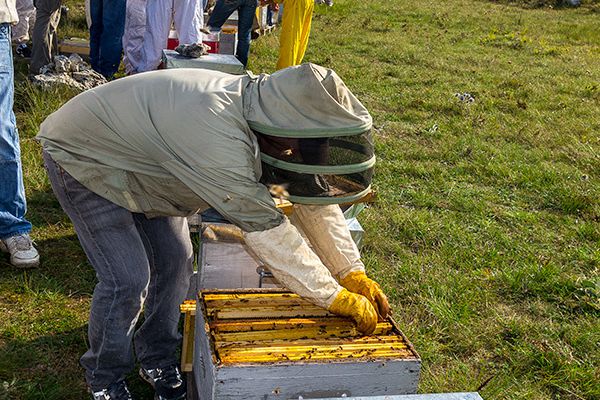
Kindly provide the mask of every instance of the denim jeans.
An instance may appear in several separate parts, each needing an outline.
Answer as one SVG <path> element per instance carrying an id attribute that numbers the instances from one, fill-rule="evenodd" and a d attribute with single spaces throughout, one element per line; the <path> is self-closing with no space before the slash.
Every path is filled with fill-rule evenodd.
<path id="1" fill-rule="evenodd" d="M 150 219 L 141 214 L 131 212 L 88 190 L 64 170 L 44 151 L 43 157 L 54 192 L 64 210 L 71 219 L 80 242 L 90 262 L 95 270 L 98 281 L 94 289 L 88 326 L 89 348 L 80 361 L 86 372 L 86 379 L 92 390 L 100 390 L 124 378 L 134 365 L 134 352 L 143 368 L 158 368 L 177 363 L 176 350 L 181 337 L 178 332 L 179 308 L 187 293 L 192 272 L 193 252 L 185 217 L 161 217 Z M 143 308 L 145 320 L 136 331 L 136 323 Z"/>
<path id="2" fill-rule="evenodd" d="M 0 27 L 0 239 L 23 233 L 28 233 L 31 229 L 31 225 L 24 217 L 26 210 L 26 203 L 20 155 L 19 139 L 13 107 L 14 95 L 14 77 L 10 25 L 4 22 Z"/>
<path id="3" fill-rule="evenodd" d="M 124 31 L 126 10 L 126 0 L 91 0 L 90 5 L 91 24 L 90 29 L 90 62 L 93 69 L 109 79 L 111 79 L 117 71 L 121 60 L 122 46 L 122 39 Z"/>
<path id="4" fill-rule="evenodd" d="M 238 42 L 236 52 L 236 56 L 241 63 L 246 67 L 248 60 L 251 37 L 251 32 L 253 21 L 258 4 L 258 0 L 217 0 L 215 7 L 208 22 L 209 29 L 214 30 L 219 30 L 233 12 L 236 10 L 238 11 Z"/>

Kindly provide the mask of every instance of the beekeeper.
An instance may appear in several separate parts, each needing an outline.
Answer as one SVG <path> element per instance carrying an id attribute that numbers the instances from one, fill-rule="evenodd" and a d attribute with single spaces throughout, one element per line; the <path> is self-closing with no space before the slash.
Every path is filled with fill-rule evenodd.
<path id="1" fill-rule="evenodd" d="M 203 10 L 203 0 L 155 0 L 146 2 L 146 29 L 144 33 L 143 49 L 144 59 L 143 65 L 139 71 L 149 71 L 157 69 L 161 61 L 162 55 L 162 50 L 166 48 L 171 26 L 173 22 L 178 35 L 180 44 L 202 43 L 202 30 L 204 25 Z"/>
<path id="2" fill-rule="evenodd" d="M 38 137 L 55 195 L 71 220 L 99 281 L 94 291 L 89 324 L 90 348 L 81 359 L 90 387 L 98 393 L 118 383 L 122 386 L 124 377 L 133 366 L 132 337 L 143 375 L 160 381 L 159 371 L 176 369 L 178 307 L 185 297 L 192 268 L 192 250 L 185 217 L 211 206 L 244 231 L 244 240 L 283 285 L 308 300 L 339 315 L 352 317 L 361 333 L 373 333 L 379 317 L 386 317 L 390 307 L 378 284 L 366 277 L 358 251 L 352 240 L 338 205 L 299 205 L 293 217 L 313 245 L 313 251 L 293 224 L 277 209 L 267 187 L 261 184 L 261 149 L 255 132 L 270 135 L 305 134 L 310 137 L 371 131 L 371 116 L 333 71 L 310 63 L 268 74 L 238 76 L 198 69 L 161 70 L 120 79 L 77 95 L 42 123 Z M 145 307 L 145 322 L 135 331 L 136 320 Z M 372 154 L 358 164 L 371 166 Z M 354 144 L 346 146 L 360 149 L 367 146 Z"/>
<path id="3" fill-rule="evenodd" d="M 302 61 L 308 45 L 314 7 L 314 0 L 266 0 L 265 3 L 283 3 L 284 9 L 281 27 L 279 50 L 279 57 L 277 63 L 277 69 L 281 69 L 300 64 Z"/>

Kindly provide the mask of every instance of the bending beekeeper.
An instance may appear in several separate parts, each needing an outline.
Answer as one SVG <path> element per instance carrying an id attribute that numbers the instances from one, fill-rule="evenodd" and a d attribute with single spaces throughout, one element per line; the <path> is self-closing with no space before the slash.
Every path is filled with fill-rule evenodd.
<path id="1" fill-rule="evenodd" d="M 337 314 L 353 318 L 362 334 L 373 333 L 379 316 L 385 318 L 389 311 L 388 301 L 377 284 L 365 276 L 364 268 L 335 199 L 341 195 L 334 181 L 325 182 L 320 175 L 317 205 L 298 205 L 292 220 L 304 231 L 314 247 L 313 252 L 294 225 L 277 209 L 267 187 L 261 183 L 261 144 L 273 138 L 299 134 L 315 137 L 364 132 L 363 143 L 356 137 L 351 141 L 338 137 L 324 146 L 320 138 L 307 142 L 331 153 L 317 158 L 319 163 L 339 159 L 345 148 L 364 152 L 368 160 L 355 164 L 372 168 L 373 156 L 368 152 L 372 117 L 332 70 L 307 64 L 256 77 L 234 75 L 199 69 L 158 70 L 117 80 L 79 94 L 43 122 L 38 137 L 53 190 L 71 220 L 99 281 L 94 291 L 89 322 L 89 349 L 81 359 L 89 386 L 98 399 L 131 399 L 123 378 L 134 366 L 134 350 L 141 367 L 141 375 L 155 387 L 159 399 L 182 399 L 186 390 L 176 366 L 178 307 L 185 297 L 192 268 L 192 249 L 185 217 L 211 206 L 244 231 L 245 241 L 282 284 L 310 301 Z M 296 147 L 285 148 L 278 162 L 262 153 L 271 164 L 286 169 L 308 153 L 305 145 L 295 160 Z M 314 176 L 298 170 L 292 173 L 270 170 L 269 178 L 288 179 L 290 194 L 295 186 L 292 178 L 301 174 L 300 185 Z M 341 183 L 357 175 L 355 166 L 345 170 L 350 175 L 337 177 Z M 136 332 L 135 325 L 143 308 L 146 319 Z M 310 190 L 297 194 L 298 201 L 309 197 Z M 311 171 L 330 166 L 308 166 Z M 291 139 L 286 142 L 298 143 L 303 139 Z"/>

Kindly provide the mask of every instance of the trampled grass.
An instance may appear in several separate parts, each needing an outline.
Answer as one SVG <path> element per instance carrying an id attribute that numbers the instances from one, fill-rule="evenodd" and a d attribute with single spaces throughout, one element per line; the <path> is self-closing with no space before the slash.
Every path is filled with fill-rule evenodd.
<path id="1" fill-rule="evenodd" d="M 394 304 L 394 315 L 423 358 L 420 392 L 479 391 L 485 399 L 600 399 L 600 39 L 598 2 L 588 1 L 580 8 L 561 7 L 558 1 L 542 8 L 520 7 L 511 2 L 460 0 L 412 2 L 393 0 L 383 2 L 338 0 L 332 8 L 316 7 L 309 49 L 305 59 L 334 69 L 374 115 L 378 163 L 375 180 L 379 200 L 360 216 L 366 232 L 365 260 L 370 274 L 379 280 Z M 95 276 L 79 247 L 70 223 L 53 197 L 41 165 L 38 145 L 31 140 L 44 117 L 74 94 L 65 90 L 42 92 L 26 84 L 21 76 L 17 85 L 16 108 L 22 141 L 30 220 L 44 261 L 40 269 L 27 272 L 15 270 L 3 259 L 0 264 L 0 399 L 78 399 L 86 396 L 81 370 L 76 362 L 86 347 L 86 319 Z M 253 42 L 250 67 L 256 73 L 273 71 L 277 55 L 277 33 Z M 64 30 L 68 36 L 82 36 L 82 7 L 72 0 L 73 19 Z M 470 93 L 475 102 L 460 102 L 455 93 Z M 149 394 L 140 384 L 134 388 L 141 397 Z"/>

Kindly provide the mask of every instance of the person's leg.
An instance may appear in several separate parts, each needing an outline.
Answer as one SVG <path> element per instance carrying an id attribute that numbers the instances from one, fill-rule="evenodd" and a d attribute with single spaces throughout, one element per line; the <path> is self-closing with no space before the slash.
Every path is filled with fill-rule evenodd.
<path id="1" fill-rule="evenodd" d="M 173 0 L 153 0 L 146 3 L 146 30 L 144 34 L 143 50 L 144 58 L 144 64 L 140 72 L 145 71 L 155 70 L 161 62 L 162 54 L 162 50 L 166 48 L 169 33 L 171 25 L 171 18 L 173 7 Z"/>
<path id="2" fill-rule="evenodd" d="M 61 0 L 36 0 L 36 19 L 33 32 L 32 43 L 32 53 L 30 67 L 30 73 L 35 75 L 39 73 L 40 68 L 50 63 L 53 55 L 57 50 L 57 42 L 56 31 L 60 18 L 60 10 Z"/>
<path id="3" fill-rule="evenodd" d="M 102 30 L 100 40 L 100 57 L 97 71 L 101 73 L 106 79 L 111 79 L 118 70 L 121 58 L 122 50 L 122 39 L 124 30 L 126 6 L 126 0 L 103 0 L 102 19 Z"/>
<path id="4" fill-rule="evenodd" d="M 202 0 L 173 0 L 174 10 L 174 19 L 175 27 L 178 33 L 180 44 L 190 44 L 202 42 L 202 31 L 204 24 L 202 5 Z"/>
<path id="5" fill-rule="evenodd" d="M 186 219 L 178 217 L 162 217 L 149 219 L 139 213 L 135 218 L 136 226 L 144 244 L 149 262 L 151 278 L 144 313 L 145 320 L 136 333 L 134 340 L 137 357 L 144 369 L 162 368 L 177 363 L 176 350 L 180 342 L 180 335 L 178 331 L 178 325 L 180 314 L 179 307 L 185 298 L 188 291 L 190 277 L 192 273 L 193 251 Z"/>
<path id="6" fill-rule="evenodd" d="M 31 16 L 35 11 L 32 0 L 16 0 L 16 6 L 19 20 L 17 24 L 12 27 L 12 32 L 11 34 L 12 42 L 16 44 L 26 43 L 29 39 L 30 19 Z"/>
<path id="7" fill-rule="evenodd" d="M 251 38 L 251 33 L 254 15 L 255 15 L 258 4 L 257 0 L 243 0 L 238 10 L 238 42 L 236 52 L 236 56 L 241 63 L 246 67 L 247 66 L 250 46 Z"/>
<path id="8" fill-rule="evenodd" d="M 284 0 L 285 11 L 283 15 L 280 37 L 279 57 L 277 65 L 277 69 L 281 69 L 301 63 L 307 46 L 314 6 L 314 0 Z"/>
<path id="9" fill-rule="evenodd" d="M 208 28 L 211 32 L 219 32 L 223 25 L 235 10 L 237 10 L 240 5 L 240 0 L 217 0 L 215 6 L 207 24 Z"/>
<path id="10" fill-rule="evenodd" d="M 126 7 L 126 20 L 123 39 L 123 46 L 124 56 L 123 60 L 127 74 L 133 74 L 138 73 L 143 64 L 143 46 L 144 34 L 146 27 L 146 0 L 128 0 Z"/>
<path id="11" fill-rule="evenodd" d="M 91 25 L 89 29 L 90 31 L 90 63 L 93 69 L 97 71 L 99 70 L 101 44 L 101 40 L 103 29 L 103 0 L 90 0 L 90 9 Z"/>
<path id="12" fill-rule="evenodd" d="M 88 328 L 89 348 L 80 361 L 86 372 L 86 379 L 92 391 L 98 391 L 124 379 L 125 375 L 131 370 L 134 364 L 132 340 L 136 323 L 142 309 L 147 293 L 150 276 L 150 268 L 145 249 L 134 220 L 135 214 L 97 195 L 86 188 L 65 171 L 44 151 L 43 156 L 53 190 L 60 204 L 71 220 L 81 244 L 96 273 L 98 281 L 93 294 Z"/>
<path id="13" fill-rule="evenodd" d="M 301 31 L 297 50 L 296 55 L 295 65 L 298 65 L 302 63 L 308 44 L 311 27 L 312 19 L 314 8 L 314 0 L 303 0 L 302 14 Z"/>
<path id="14" fill-rule="evenodd" d="M 31 224 L 25 219 L 26 203 L 20 155 L 19 138 L 13 109 L 14 93 L 14 77 L 10 30 L 10 24 L 0 24 L 0 239 L 4 239 L 15 235 L 28 233 L 31 229 Z"/>

